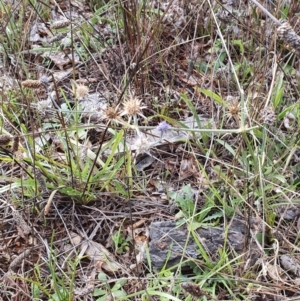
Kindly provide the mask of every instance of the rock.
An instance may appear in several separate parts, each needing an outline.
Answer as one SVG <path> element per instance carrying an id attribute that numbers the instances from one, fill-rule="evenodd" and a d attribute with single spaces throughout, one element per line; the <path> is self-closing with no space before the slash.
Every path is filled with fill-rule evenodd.
<path id="1" fill-rule="evenodd" d="M 150 227 L 150 236 L 149 251 L 152 265 L 155 270 L 160 270 L 165 264 L 169 268 L 179 263 L 183 256 L 183 260 L 190 258 L 196 259 L 200 257 L 199 246 L 196 244 L 192 235 L 191 234 L 189 240 L 187 243 L 188 231 L 186 225 L 176 226 L 176 222 L 170 221 L 164 221 L 162 222 L 153 222 Z M 242 254 L 244 250 L 245 238 L 245 223 L 241 220 L 235 217 L 230 223 L 226 240 L 225 239 L 226 233 L 222 227 L 216 227 L 200 228 L 196 230 L 197 235 L 201 243 L 205 250 L 212 259 L 216 258 L 218 249 L 222 249 L 224 246 L 224 242 L 226 241 L 226 247 L 230 250 L 234 250 L 237 254 Z M 249 249 L 251 254 L 248 254 L 252 265 L 256 262 L 258 254 L 254 254 L 251 249 L 256 246 L 254 242 Z M 185 251 L 183 255 L 183 250 Z"/>

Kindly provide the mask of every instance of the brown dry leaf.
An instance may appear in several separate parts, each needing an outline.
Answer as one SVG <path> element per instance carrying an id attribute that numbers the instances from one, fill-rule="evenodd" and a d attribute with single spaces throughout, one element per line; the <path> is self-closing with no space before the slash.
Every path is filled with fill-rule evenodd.
<path id="1" fill-rule="evenodd" d="M 140 266 L 143 263 L 147 246 L 148 246 L 149 238 L 149 231 L 148 227 L 138 228 L 137 227 L 144 224 L 146 220 L 140 220 L 134 224 L 132 228 L 130 227 L 127 228 L 127 232 L 129 233 L 129 236 L 133 236 L 135 243 L 135 248 L 139 251 L 137 255 L 136 256 L 136 261 L 131 266 L 130 264 L 130 269 L 133 270 Z"/>
<path id="2" fill-rule="evenodd" d="M 72 62 L 71 57 L 67 56 L 66 54 L 62 52 L 58 53 L 45 52 L 42 56 L 42 57 L 50 59 L 60 70 L 64 70 L 67 65 L 71 65 Z M 79 57 L 76 55 L 75 54 L 74 60 L 74 64 L 78 63 L 79 61 Z"/>
<path id="3" fill-rule="evenodd" d="M 55 195 L 58 191 L 59 190 L 55 190 L 53 191 L 52 191 L 49 197 L 45 207 L 44 210 L 44 215 L 48 215 L 48 213 L 49 213 L 52 202 Z"/>
<path id="4" fill-rule="evenodd" d="M 135 246 L 136 248 L 139 252 L 136 256 L 136 262 L 134 264 L 130 265 L 130 269 L 133 270 L 135 269 L 143 263 L 147 246 L 148 246 L 148 244 L 147 240 L 138 242 L 136 242 Z"/>
<path id="5" fill-rule="evenodd" d="M 12 77 L 5 75 L 4 75 L 0 77 L 0 91 L 5 94 L 9 91 L 18 86 L 17 80 Z M 3 66 L 1 62 L 0 63 L 0 67 L 3 68 Z"/>
<path id="6" fill-rule="evenodd" d="M 297 207 L 293 205 L 292 206 L 288 205 L 283 205 L 285 206 L 281 206 L 277 207 L 275 211 L 279 218 L 280 217 L 282 219 L 289 220 L 293 220 L 300 216 L 300 208 Z"/>
<path id="7" fill-rule="evenodd" d="M 60 81 L 68 77 L 72 72 L 73 68 L 71 67 L 60 71 L 56 71 L 53 75 L 53 76 L 56 81 Z"/>
<path id="8" fill-rule="evenodd" d="M 83 239 L 81 236 L 73 232 L 71 233 L 72 239 L 72 241 L 74 245 L 80 245 L 82 256 L 84 254 L 92 261 L 93 261 L 97 272 L 104 270 L 108 272 L 115 272 L 119 270 L 121 268 L 117 261 L 116 261 L 114 256 L 103 246 L 99 243 L 89 240 L 85 240 L 80 244 L 80 243 Z"/>
<path id="9" fill-rule="evenodd" d="M 189 177 L 194 176 L 198 173 L 198 168 L 196 164 L 195 163 L 193 158 L 188 158 L 190 159 L 183 159 L 181 162 L 179 174 L 179 181 L 183 180 Z"/>
<path id="10" fill-rule="evenodd" d="M 71 232 L 72 242 L 75 246 L 79 245 L 82 240 L 82 237 L 78 234 L 74 232 Z"/>
<path id="11" fill-rule="evenodd" d="M 164 133 L 161 140 L 161 132 L 156 128 L 152 129 L 154 130 L 149 131 L 149 135 L 147 135 L 147 132 L 141 134 L 141 139 L 146 140 L 151 147 L 159 147 L 165 144 L 175 143 L 178 142 L 187 140 L 192 136 L 188 132 L 184 131 L 170 130 Z M 188 128 L 193 129 L 197 129 L 197 124 L 194 117 L 191 116 L 186 118 L 183 122 Z M 200 114 L 198 116 L 201 122 L 202 127 L 207 126 L 212 127 L 212 120 Z M 135 150 L 137 146 L 132 143 L 134 139 L 127 139 L 131 145 L 131 150 Z M 201 133 L 194 132 L 196 137 L 201 137 Z"/>
<path id="12" fill-rule="evenodd" d="M 120 266 L 116 260 L 113 254 L 109 252 L 106 248 L 99 243 L 92 241 L 84 241 L 81 246 L 82 249 L 86 247 L 85 253 L 88 257 L 89 258 L 94 262 L 97 272 L 104 270 L 108 272 L 115 272 L 119 270 Z"/>
<path id="13" fill-rule="evenodd" d="M 189 85 L 194 86 L 199 84 L 200 80 L 200 78 L 198 78 L 194 75 L 195 71 L 194 73 L 193 71 L 193 75 L 189 76 L 188 72 L 186 72 L 182 70 L 178 70 L 178 75 L 180 79 L 180 80 Z"/>
<path id="14" fill-rule="evenodd" d="M 19 212 L 15 210 L 13 210 L 12 214 L 15 221 L 17 225 L 18 233 L 22 238 L 26 238 L 25 236 L 29 234 L 31 232 L 31 228 L 30 227 Z"/>
<path id="15" fill-rule="evenodd" d="M 297 228 L 299 232 L 300 229 L 300 216 L 297 221 Z"/>
<path id="16" fill-rule="evenodd" d="M 79 1 L 71 0 L 70 2 L 72 6 L 73 6 L 79 9 L 80 10 L 84 11 L 85 6 L 84 5 L 81 1 Z"/>
<path id="17" fill-rule="evenodd" d="M 165 168 L 172 174 L 174 174 L 177 170 L 177 166 L 178 162 L 175 158 L 175 161 L 174 158 L 167 158 L 163 161 L 165 162 Z"/>
<path id="18" fill-rule="evenodd" d="M 133 229 L 137 229 L 138 228 L 146 223 L 146 220 L 142 220 L 144 219 L 140 220 L 134 223 L 132 226 Z"/>
<path id="19" fill-rule="evenodd" d="M 1 280 L 2 280 L 2 284 L 9 285 L 7 286 L 13 287 L 17 286 L 16 280 L 17 278 L 15 273 L 11 270 L 10 270 L 5 274 L 4 274 Z"/>

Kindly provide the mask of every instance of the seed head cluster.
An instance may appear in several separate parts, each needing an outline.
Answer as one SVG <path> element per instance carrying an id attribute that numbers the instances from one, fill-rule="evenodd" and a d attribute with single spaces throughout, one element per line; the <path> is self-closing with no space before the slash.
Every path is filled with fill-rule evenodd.
<path id="1" fill-rule="evenodd" d="M 66 27 L 70 24 L 70 21 L 66 19 L 62 20 L 60 20 L 55 22 L 51 24 L 50 28 L 53 29 L 60 29 Z"/>
<path id="2" fill-rule="evenodd" d="M 34 80 L 28 79 L 24 81 L 21 82 L 23 83 L 21 83 L 23 87 L 31 89 L 38 89 L 43 87 L 43 82 L 39 80 Z"/>
<path id="3" fill-rule="evenodd" d="M 19 145 L 19 140 L 20 140 L 19 136 L 15 136 L 13 140 L 12 150 L 14 153 L 18 151 Z"/>
<path id="4" fill-rule="evenodd" d="M 48 40 L 49 43 L 53 43 L 61 40 L 67 36 L 67 33 L 62 33 L 55 35 Z"/>
<path id="5" fill-rule="evenodd" d="M 266 107 L 260 111 L 259 115 L 261 123 L 268 125 L 273 125 L 276 120 L 276 116 L 273 108 L 269 107 Z"/>
<path id="6" fill-rule="evenodd" d="M 278 34 L 280 38 L 294 49 L 298 51 L 300 51 L 300 38 L 293 29 L 288 22 L 282 22 L 280 26 L 277 29 Z"/>

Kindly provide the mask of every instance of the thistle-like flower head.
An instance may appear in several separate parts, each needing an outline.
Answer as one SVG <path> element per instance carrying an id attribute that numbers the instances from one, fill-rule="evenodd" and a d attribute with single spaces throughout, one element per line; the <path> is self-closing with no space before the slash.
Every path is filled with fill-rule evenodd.
<path id="1" fill-rule="evenodd" d="M 89 92 L 89 88 L 87 86 L 80 84 L 81 85 L 77 85 L 76 91 L 75 93 L 76 97 L 80 100 L 80 99 L 84 99 L 88 94 Z"/>
<path id="2" fill-rule="evenodd" d="M 85 85 L 81 84 L 78 84 L 76 81 L 72 80 L 71 79 L 71 84 L 73 92 L 73 93 L 78 100 L 82 100 L 86 98 L 88 96 L 89 92 L 89 87 Z"/>
<path id="3" fill-rule="evenodd" d="M 132 117 L 135 116 L 139 115 L 145 118 L 142 114 L 142 110 L 147 107 L 141 105 L 141 100 L 140 100 L 136 97 L 131 97 L 126 101 L 124 102 L 123 107 L 123 111 L 120 116 L 127 115 L 129 118 L 130 121 Z"/>
<path id="4" fill-rule="evenodd" d="M 138 136 L 135 140 L 133 144 L 133 145 L 136 150 L 137 155 L 139 154 L 148 153 L 148 152 L 150 148 L 149 141 L 144 137 L 140 137 Z"/>
<path id="5" fill-rule="evenodd" d="M 108 107 L 104 112 L 105 112 L 105 119 L 108 121 L 118 123 L 116 124 L 121 123 L 122 125 L 123 121 L 121 117 L 120 118 L 120 113 L 118 109 L 118 106 L 110 106 L 112 107 Z"/>

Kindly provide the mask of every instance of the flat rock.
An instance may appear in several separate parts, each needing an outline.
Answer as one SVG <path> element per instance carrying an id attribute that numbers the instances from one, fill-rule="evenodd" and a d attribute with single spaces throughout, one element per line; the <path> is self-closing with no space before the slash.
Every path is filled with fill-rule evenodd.
<path id="1" fill-rule="evenodd" d="M 150 227 L 150 236 L 149 251 L 152 265 L 154 269 L 159 270 L 165 265 L 169 268 L 179 263 L 181 259 L 186 260 L 187 258 L 191 258 L 195 259 L 200 258 L 199 246 L 196 244 L 192 235 L 189 235 L 189 239 L 187 242 L 188 234 L 188 230 L 186 225 L 176 226 L 176 222 L 170 221 L 164 221 L 162 222 L 153 222 Z M 234 253 L 239 254 L 243 253 L 245 241 L 245 224 L 242 220 L 235 218 L 230 222 L 227 234 L 222 227 L 216 227 L 200 228 L 195 231 L 204 249 L 213 260 L 218 255 L 218 249 L 222 249 L 225 242 L 227 248 L 232 255 Z M 251 252 L 253 253 L 248 255 L 250 256 L 251 265 L 255 263 L 259 254 Z M 248 249 L 250 250 L 254 248 L 257 249 L 255 244 Z"/>

